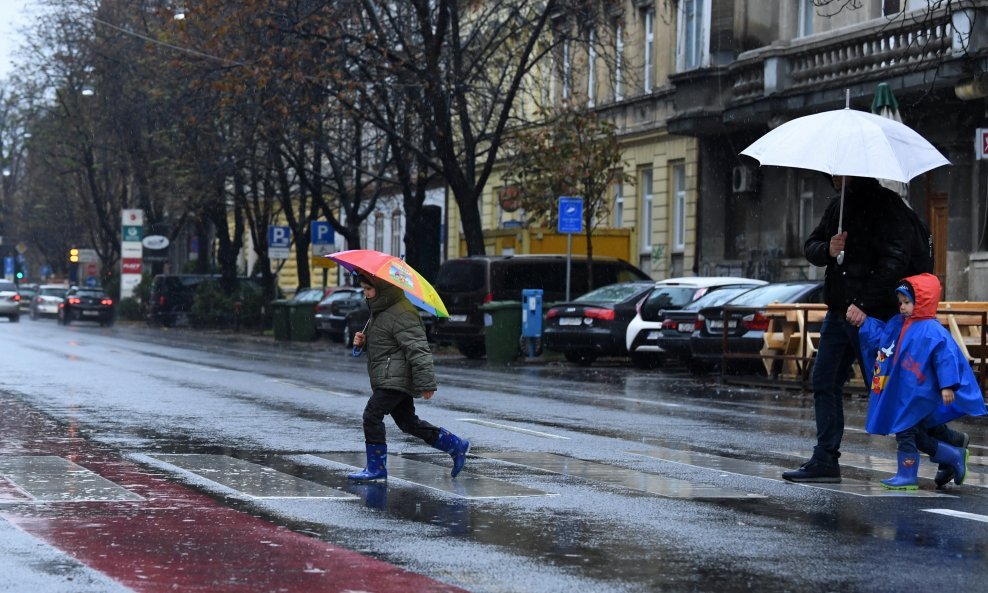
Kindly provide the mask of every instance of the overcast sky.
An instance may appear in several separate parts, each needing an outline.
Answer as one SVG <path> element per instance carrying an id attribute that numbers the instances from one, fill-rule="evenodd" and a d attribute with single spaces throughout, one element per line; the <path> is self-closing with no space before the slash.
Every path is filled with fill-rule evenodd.
<path id="1" fill-rule="evenodd" d="M 26 25 L 30 22 L 29 16 L 32 12 L 29 7 L 36 3 L 32 0 L 0 0 L 0 77 L 5 77 L 17 67 L 10 62 L 14 59 L 14 52 L 22 42 L 22 37 L 17 33 L 18 29 Z"/>

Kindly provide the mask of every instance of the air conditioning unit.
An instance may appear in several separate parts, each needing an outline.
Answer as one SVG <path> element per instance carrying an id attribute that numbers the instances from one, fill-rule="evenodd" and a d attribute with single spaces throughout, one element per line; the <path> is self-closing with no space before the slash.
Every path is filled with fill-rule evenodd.
<path id="1" fill-rule="evenodd" d="M 756 171 L 752 167 L 745 165 L 735 165 L 732 171 L 732 191 L 735 193 L 747 193 L 757 191 L 757 184 Z"/>

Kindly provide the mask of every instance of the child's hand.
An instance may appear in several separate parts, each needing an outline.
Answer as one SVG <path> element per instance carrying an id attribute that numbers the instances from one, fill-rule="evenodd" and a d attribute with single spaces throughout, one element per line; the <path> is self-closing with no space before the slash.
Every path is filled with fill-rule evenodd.
<path id="1" fill-rule="evenodd" d="M 949 405 L 953 403 L 955 398 L 955 394 L 953 389 L 945 388 L 941 390 L 942 399 L 943 399 L 944 405 Z"/>

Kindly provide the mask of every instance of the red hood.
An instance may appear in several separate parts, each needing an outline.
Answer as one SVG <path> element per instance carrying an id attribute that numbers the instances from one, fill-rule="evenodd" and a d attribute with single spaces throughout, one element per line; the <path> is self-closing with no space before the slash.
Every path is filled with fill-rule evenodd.
<path id="1" fill-rule="evenodd" d="M 941 286 L 937 277 L 928 273 L 924 273 L 905 278 L 903 281 L 911 285 L 915 296 L 914 311 L 911 319 L 930 319 L 935 318 L 936 313 L 939 303 L 941 292 Z"/>

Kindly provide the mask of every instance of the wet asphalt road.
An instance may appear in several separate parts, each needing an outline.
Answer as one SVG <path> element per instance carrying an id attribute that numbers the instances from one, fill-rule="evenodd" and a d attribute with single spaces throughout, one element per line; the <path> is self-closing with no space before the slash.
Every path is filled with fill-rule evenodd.
<path id="1" fill-rule="evenodd" d="M 409 479 L 392 479 L 385 489 L 347 484 L 347 467 L 328 458 L 363 450 L 360 416 L 368 389 L 364 359 L 352 359 L 339 344 L 276 344 L 268 340 L 119 325 L 111 328 L 26 321 L 0 324 L 0 404 L 3 408 L 0 460 L 31 450 L 71 459 L 127 489 L 178 488 L 168 496 L 199 501 L 170 508 L 212 508 L 227 520 L 257 520 L 287 530 L 287 546 L 316 542 L 339 554 L 349 551 L 428 579 L 420 590 L 454 587 L 474 591 L 829 591 L 980 590 L 988 572 L 988 492 L 983 485 L 988 427 L 986 419 L 956 425 L 972 435 L 972 484 L 951 488 L 946 496 L 870 496 L 784 483 L 773 468 L 795 467 L 812 446 L 812 398 L 776 389 L 729 387 L 697 380 L 675 367 L 643 372 L 613 360 L 582 369 L 562 363 L 524 363 L 501 370 L 446 354 L 437 359 L 440 389 L 433 400 L 417 404 L 420 417 L 470 439 L 474 445 L 464 475 L 545 493 L 537 496 L 468 498 Z M 15 486 L 0 484 L 0 591 L 154 591 L 192 584 L 166 569 L 130 576 L 133 565 L 113 561 L 120 548 L 138 544 L 110 533 L 93 544 L 58 543 L 67 515 L 107 515 L 130 503 L 37 503 L 17 498 Z M 168 455 L 195 453 L 242 460 L 351 495 L 351 499 L 252 496 L 171 464 Z M 863 434 L 864 397 L 848 397 L 844 478 L 873 485 L 889 473 L 869 468 L 873 462 L 894 459 L 894 439 Z M 447 472 L 450 459 L 400 431 L 387 421 L 393 463 Z M 254 563 L 254 570 L 274 574 L 263 587 L 203 586 L 202 591 L 307 590 L 273 558 Z M 231 527 L 215 545 L 247 548 L 249 531 Z M 193 546 L 183 552 L 207 567 L 221 565 Z M 403 590 L 389 580 L 370 580 L 366 591 Z M 326 590 L 345 590 L 330 577 Z M 921 493 L 932 493 L 932 481 L 924 480 Z"/>

